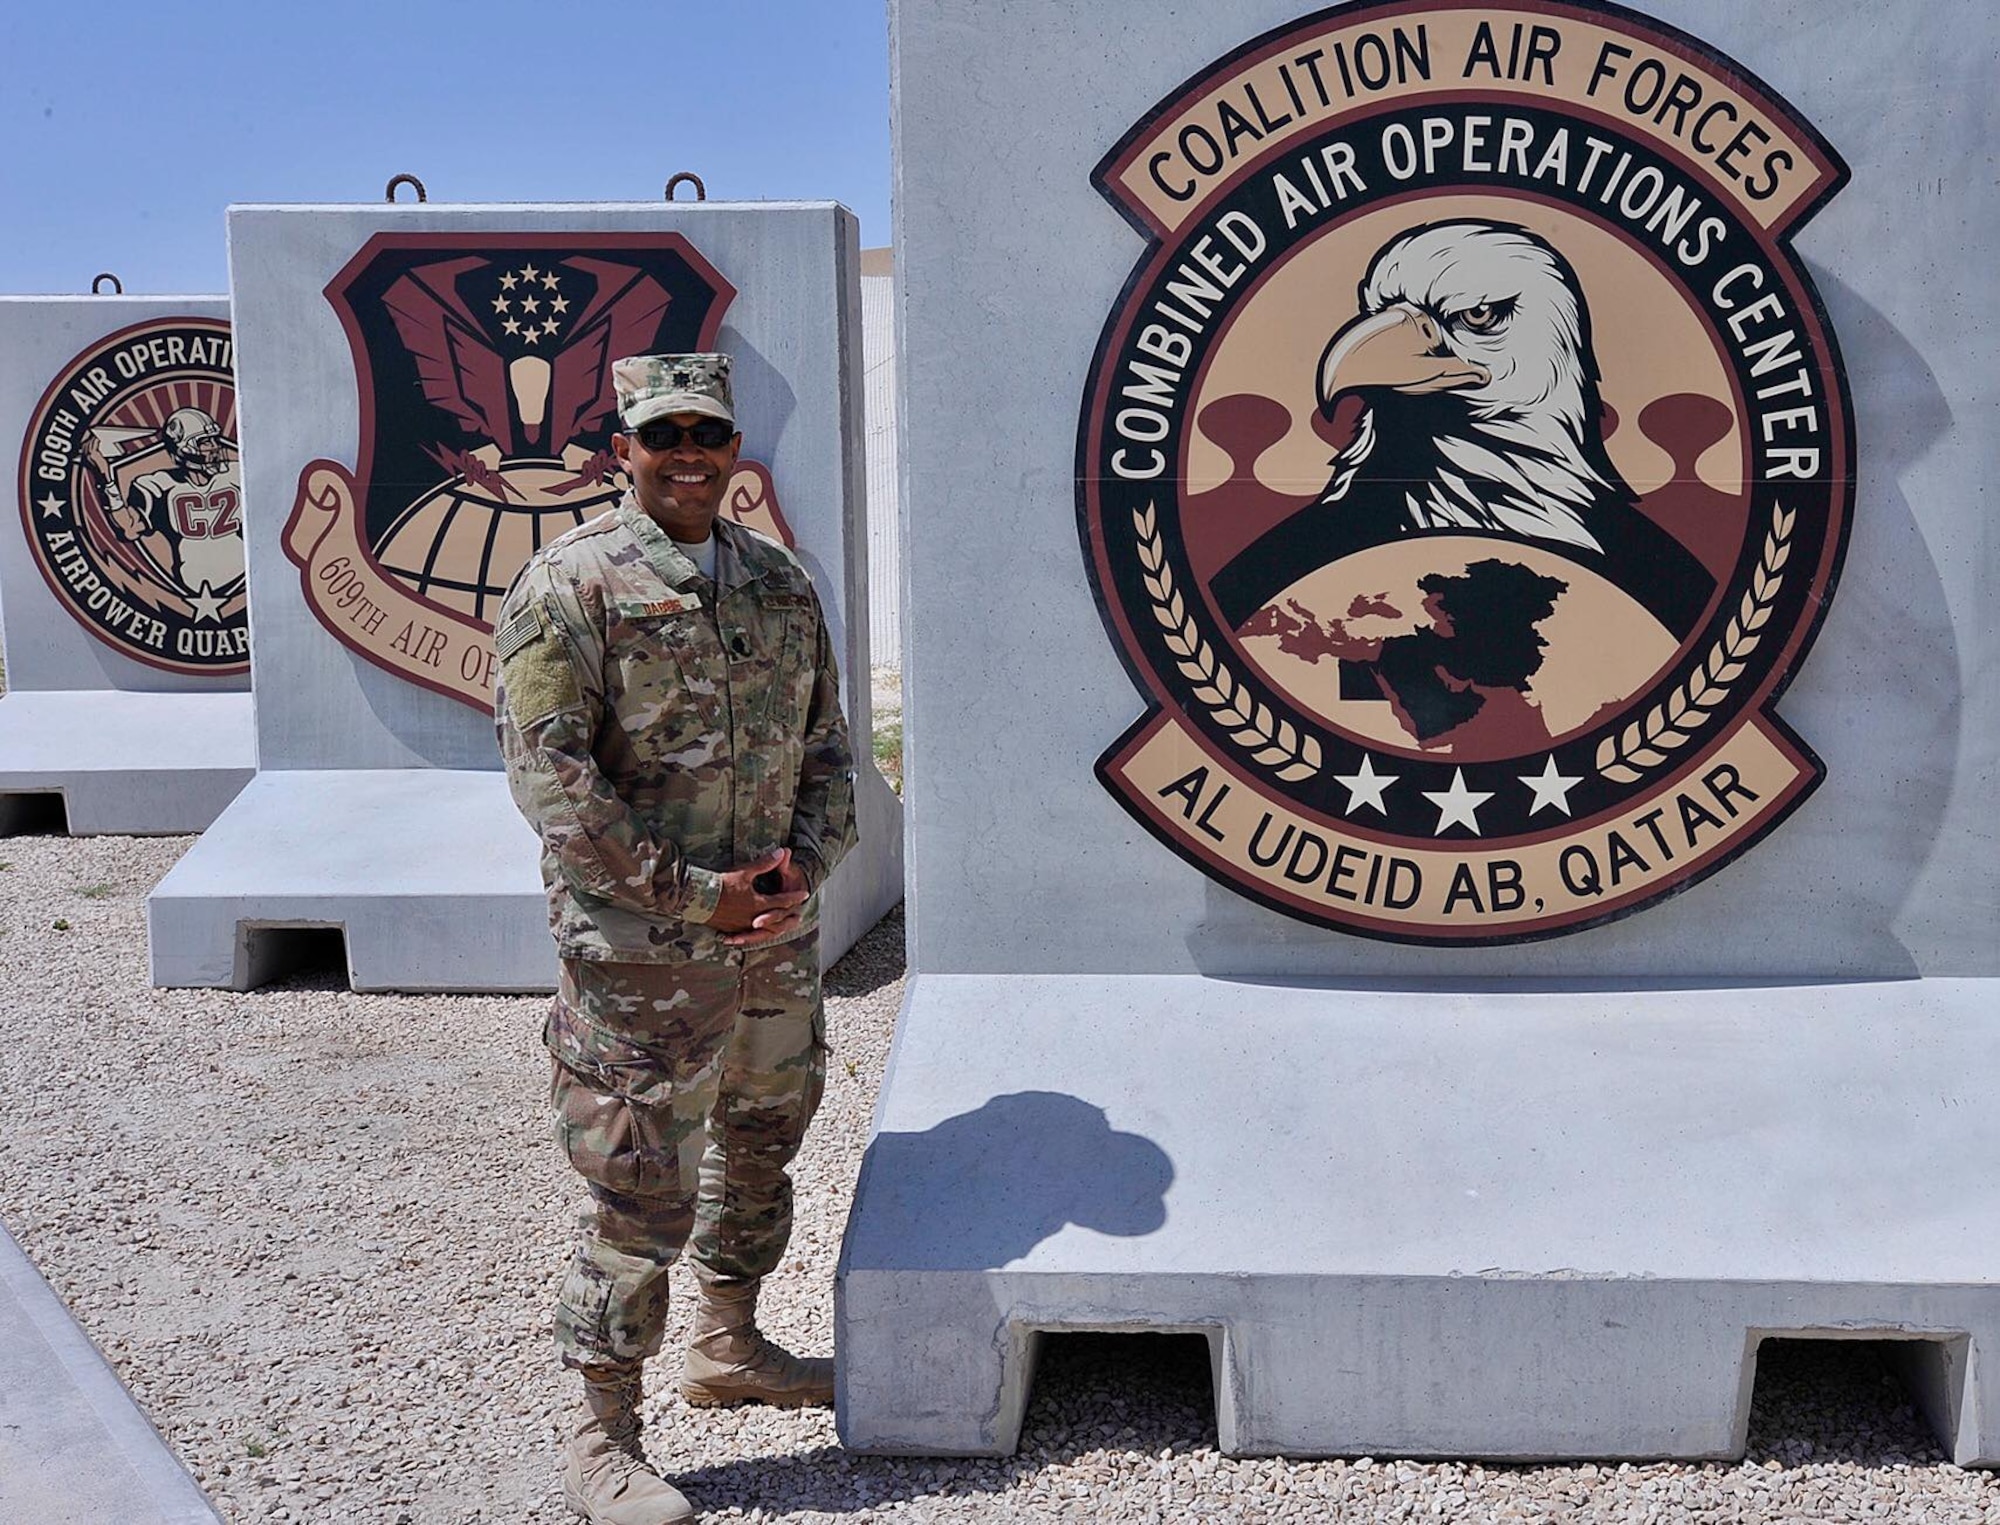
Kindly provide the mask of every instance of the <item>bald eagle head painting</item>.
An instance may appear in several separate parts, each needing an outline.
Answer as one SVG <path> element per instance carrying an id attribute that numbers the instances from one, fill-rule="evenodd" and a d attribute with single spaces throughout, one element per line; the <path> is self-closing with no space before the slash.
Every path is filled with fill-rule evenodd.
<path id="1" fill-rule="evenodd" d="M 1360 403 L 1352 438 L 1338 450 L 1320 498 L 1249 545 L 1211 584 L 1224 614 L 1238 625 L 1307 571 L 1401 536 L 1431 533 L 1472 534 L 1539 544 L 1596 570 L 1638 600 L 1676 637 L 1686 637 L 1711 597 L 1714 579 L 1693 555 L 1643 513 L 1606 453 L 1588 308 L 1575 273 L 1556 248 L 1523 228 L 1498 222 L 1458 221 L 1409 228 L 1376 253 L 1360 285 L 1358 314 L 1342 324 L 1327 345 L 1318 368 L 1318 405 L 1328 417 L 1351 398 Z"/>

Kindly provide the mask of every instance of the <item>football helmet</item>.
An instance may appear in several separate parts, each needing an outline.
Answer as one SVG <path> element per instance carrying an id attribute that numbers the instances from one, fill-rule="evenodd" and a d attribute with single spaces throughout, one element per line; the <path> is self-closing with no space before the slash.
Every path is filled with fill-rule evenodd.
<path id="1" fill-rule="evenodd" d="M 188 407 L 177 410 L 168 417 L 162 427 L 162 436 L 176 463 L 186 469 L 212 474 L 220 470 L 224 463 L 223 455 L 225 442 L 218 422 L 203 409 Z"/>

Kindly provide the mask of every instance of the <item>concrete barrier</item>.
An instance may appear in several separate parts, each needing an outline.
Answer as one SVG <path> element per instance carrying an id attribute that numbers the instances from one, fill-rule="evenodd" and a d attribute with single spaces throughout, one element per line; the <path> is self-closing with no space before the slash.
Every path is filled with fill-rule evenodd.
<path id="1" fill-rule="evenodd" d="M 36 797 L 59 798 L 70 833 L 167 834 L 202 831 L 226 806 L 254 771 L 231 349 L 226 298 L 105 296 L 0 298 L 0 438 L 19 442 L 7 493 L 14 508 L 0 524 L 0 645 L 4 645 L 6 694 L 0 701 L 0 815 L 8 824 L 32 815 Z M 181 448 L 214 452 L 214 461 L 184 465 L 175 448 L 202 418 L 216 443 Z"/>
<path id="2" fill-rule="evenodd" d="M 1991 1354 L 2000 1338 L 2000 1190 L 1978 1170 L 2000 1130 L 1993 1087 L 2000 868 L 1986 806 L 1996 714 L 1993 369 L 1956 295 L 2000 232 L 1971 0 L 1929 0 L 1880 19 L 1683 0 L 1644 15 L 1555 5 L 1160 8 L 934 0 L 893 6 L 912 977 L 839 1272 L 840 1434 L 865 1451 L 1010 1451 L 1043 1330 L 1189 1328 L 1211 1334 L 1225 1450 L 1531 1457 L 1739 1455 L 1756 1344 L 1774 1332 L 1912 1339 L 1943 1445 L 1961 1464 L 2000 1464 Z M 1569 636 L 1529 604 L 1514 677 L 1463 666 L 1482 557 L 1548 601 L 1605 595 Z M 1675 815 L 1705 782 L 1753 790 L 1724 804 Z M 1715 772 L 1757 737 L 1770 773 Z M 1507 346 L 1541 317 L 1542 370 Z M 1592 832 L 1600 886 L 1567 850 Z M 1645 823 L 1694 821 L 1699 851 Z M 1537 407 L 1568 398 L 1560 442 Z"/>
<path id="3" fill-rule="evenodd" d="M 834 958 L 900 897 L 900 806 L 865 754 L 869 709 L 857 240 L 852 215 L 829 204 L 736 206 L 692 203 L 641 207 L 238 207 L 230 210 L 232 276 L 246 431 L 260 775 L 148 900 L 155 984 L 244 986 L 262 976 L 294 927 L 343 927 L 354 988 L 529 990 L 553 988 L 555 967 L 533 837 L 507 799 L 490 717 L 492 610 L 533 546 L 610 506 L 608 362 L 622 352 L 720 345 L 732 352 L 748 470 L 731 487 L 732 510 L 760 528 L 789 533 L 819 586 L 842 661 L 848 717 L 863 745 L 858 807 L 863 843 L 825 889 L 823 947 Z"/>

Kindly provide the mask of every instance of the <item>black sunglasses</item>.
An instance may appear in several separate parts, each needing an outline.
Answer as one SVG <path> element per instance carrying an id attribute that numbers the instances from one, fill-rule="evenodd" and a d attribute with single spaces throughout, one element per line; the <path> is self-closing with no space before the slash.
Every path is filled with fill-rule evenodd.
<path id="1" fill-rule="evenodd" d="M 650 421 L 633 431 L 635 437 L 648 451 L 659 452 L 673 449 L 680 444 L 684 436 L 702 449 L 716 449 L 728 444 L 736 432 L 730 423 L 717 418 L 704 418 L 689 426 L 682 426 L 667 420 Z"/>

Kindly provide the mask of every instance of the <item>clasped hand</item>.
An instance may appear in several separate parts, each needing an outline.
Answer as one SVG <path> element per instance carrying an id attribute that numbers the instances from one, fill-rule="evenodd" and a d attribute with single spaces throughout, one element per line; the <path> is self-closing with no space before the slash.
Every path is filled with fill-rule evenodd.
<path id="1" fill-rule="evenodd" d="M 730 946 L 749 947 L 779 941 L 797 930 L 801 921 L 800 909 L 810 894 L 803 871 L 792 863 L 789 848 L 779 848 L 749 864 L 720 874 L 720 896 L 709 922 Z M 780 888 L 767 893 L 758 889 L 755 882 L 761 875 L 776 873 Z"/>

